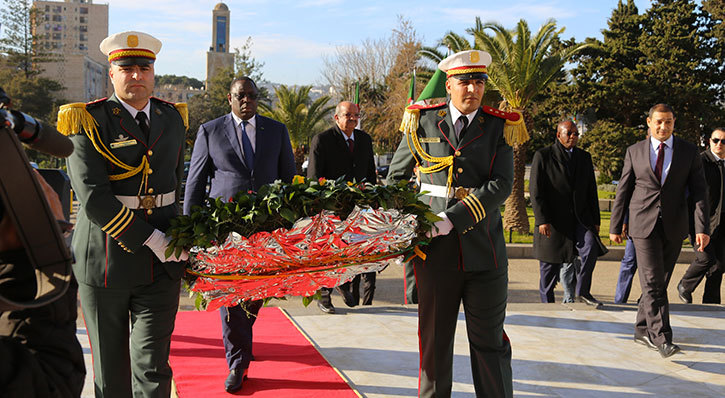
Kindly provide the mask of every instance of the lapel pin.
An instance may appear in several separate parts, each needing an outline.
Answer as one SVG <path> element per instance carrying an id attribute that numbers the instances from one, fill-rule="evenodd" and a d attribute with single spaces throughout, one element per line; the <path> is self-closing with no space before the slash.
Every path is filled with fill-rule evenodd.
<path id="1" fill-rule="evenodd" d="M 443 110 L 439 110 L 437 116 L 438 114 L 438 117 L 442 118 L 446 116 L 447 112 L 445 109 L 441 109 Z"/>
<path id="2" fill-rule="evenodd" d="M 112 108 L 112 111 L 113 115 L 117 116 L 120 115 L 121 111 L 121 109 L 117 107 L 113 107 L 115 108 Z"/>

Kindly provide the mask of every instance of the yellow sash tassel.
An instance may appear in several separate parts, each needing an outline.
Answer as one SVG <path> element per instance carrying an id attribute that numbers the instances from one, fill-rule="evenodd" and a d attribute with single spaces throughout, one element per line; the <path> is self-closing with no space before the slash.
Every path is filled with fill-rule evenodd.
<path id="1" fill-rule="evenodd" d="M 111 152 L 104 144 L 98 131 L 98 124 L 90 113 L 87 111 L 85 103 L 73 103 L 62 105 L 59 110 L 57 127 L 58 131 L 65 135 L 76 135 L 84 131 L 98 153 L 99 153 L 111 163 L 127 172 L 109 175 L 109 180 L 114 181 L 127 179 L 143 171 L 143 181 L 139 191 L 144 190 L 147 185 L 149 165 L 147 156 L 144 155 L 140 164 L 135 167 L 127 165 L 114 156 Z"/>
<path id="2" fill-rule="evenodd" d="M 447 186 L 447 193 L 450 193 L 452 182 L 452 175 L 454 159 L 453 155 L 442 157 L 434 157 L 425 152 L 420 144 L 417 134 L 417 130 L 419 126 L 420 111 L 417 109 L 406 108 L 401 125 L 400 129 L 405 135 L 409 149 L 414 156 L 418 165 L 418 170 L 422 173 L 428 174 L 437 172 L 448 168 Z M 422 160 L 432 163 L 430 166 L 421 166 L 416 156 L 416 152 Z"/>
<path id="3" fill-rule="evenodd" d="M 519 117 L 517 121 L 513 121 L 506 119 L 504 130 L 504 137 L 508 145 L 513 147 L 521 144 L 529 140 L 529 135 L 525 124 L 523 115 L 521 111 L 515 109 L 507 111 L 510 112 L 519 114 Z"/>
<path id="4" fill-rule="evenodd" d="M 174 106 L 177 110 L 181 116 L 185 127 L 187 131 L 189 128 L 189 116 L 188 107 L 186 103 L 175 103 Z"/>

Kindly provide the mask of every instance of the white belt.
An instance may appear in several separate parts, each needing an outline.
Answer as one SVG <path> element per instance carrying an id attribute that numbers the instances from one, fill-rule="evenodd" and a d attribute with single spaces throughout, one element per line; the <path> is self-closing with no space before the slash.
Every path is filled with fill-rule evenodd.
<path id="1" fill-rule="evenodd" d="M 474 190 L 476 188 L 456 187 L 451 187 L 450 192 L 447 192 L 447 187 L 445 186 L 429 184 L 425 183 L 421 183 L 420 192 L 427 191 L 426 195 L 430 196 L 446 198 L 454 198 L 461 200 Z"/>
<path id="2" fill-rule="evenodd" d="M 116 195 L 116 198 L 125 206 L 131 209 L 149 209 L 171 205 L 176 202 L 176 192 L 173 191 L 168 193 L 154 195 L 132 196 Z"/>

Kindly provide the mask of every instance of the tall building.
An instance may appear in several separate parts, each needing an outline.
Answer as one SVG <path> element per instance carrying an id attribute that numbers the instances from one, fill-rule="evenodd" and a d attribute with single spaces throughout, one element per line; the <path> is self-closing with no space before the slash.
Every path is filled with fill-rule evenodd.
<path id="1" fill-rule="evenodd" d="M 110 88 L 108 76 L 108 60 L 100 51 L 99 46 L 101 41 L 108 36 L 108 4 L 93 4 L 93 0 L 66 0 L 64 1 L 34 1 L 33 5 L 40 13 L 40 20 L 35 27 L 35 34 L 39 36 L 42 45 L 46 51 L 62 54 L 62 61 L 43 64 L 43 75 L 58 81 L 66 87 L 58 95 L 58 97 L 71 102 L 85 102 L 107 96 Z"/>
<path id="2" fill-rule="evenodd" d="M 212 44 L 207 54 L 207 72 L 206 77 L 207 87 L 210 80 L 221 68 L 234 67 L 234 54 L 229 52 L 230 12 L 227 6 L 223 3 L 218 3 L 214 8 L 212 12 Z"/>

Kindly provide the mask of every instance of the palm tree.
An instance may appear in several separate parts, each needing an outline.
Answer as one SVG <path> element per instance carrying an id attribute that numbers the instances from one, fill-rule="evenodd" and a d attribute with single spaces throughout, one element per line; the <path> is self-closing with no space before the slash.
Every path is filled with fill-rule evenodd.
<path id="1" fill-rule="evenodd" d="M 489 78 L 488 82 L 503 98 L 500 108 L 509 111 L 517 110 L 523 113 L 527 129 L 531 131 L 533 127 L 533 118 L 528 108 L 533 98 L 553 82 L 566 74 L 563 67 L 575 53 L 590 45 L 586 44 L 578 44 L 565 48 L 555 48 L 554 44 L 565 28 L 557 29 L 555 19 L 550 19 L 543 24 L 533 37 L 526 21 L 521 19 L 514 30 L 508 30 L 496 23 L 482 23 L 478 16 L 474 27 L 466 31 L 474 36 L 475 46 L 492 54 L 492 63 L 488 70 Z M 524 194 L 524 180 L 527 142 L 514 143 L 514 179 L 512 192 L 505 204 L 504 221 L 505 228 L 529 234 L 529 225 Z M 491 31 L 492 35 L 486 32 Z"/>
<path id="2" fill-rule="evenodd" d="M 330 96 L 323 96 L 312 102 L 309 94 L 312 86 L 301 86 L 297 88 L 289 88 L 284 84 L 275 89 L 275 95 L 277 99 L 277 104 L 273 107 L 260 102 L 261 114 L 281 122 L 287 126 L 290 136 L 291 143 L 295 153 L 295 161 L 299 173 L 305 156 L 305 149 L 309 147 L 310 138 L 328 126 L 323 122 L 336 107 L 327 104 L 330 100 Z"/>
<path id="3" fill-rule="evenodd" d="M 449 51 L 451 54 L 476 48 L 472 46 L 470 42 L 464 37 L 456 33 L 449 31 L 442 39 L 437 42 L 435 47 L 430 47 L 424 46 L 416 53 L 421 57 L 429 60 L 437 65 L 442 60 L 447 57 Z M 435 70 L 423 68 L 420 72 L 421 82 L 427 82 Z"/>

